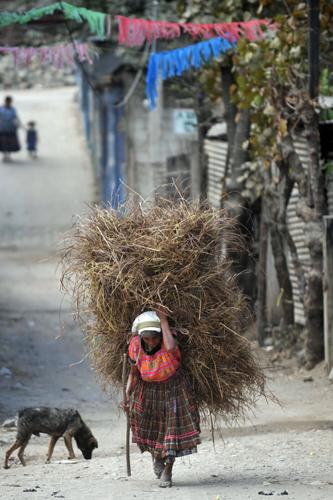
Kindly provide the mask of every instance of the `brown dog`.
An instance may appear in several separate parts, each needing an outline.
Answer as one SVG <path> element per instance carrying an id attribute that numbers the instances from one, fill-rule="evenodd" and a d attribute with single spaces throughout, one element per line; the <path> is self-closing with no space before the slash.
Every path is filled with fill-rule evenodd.
<path id="1" fill-rule="evenodd" d="M 43 407 L 38 407 L 34 408 L 26 408 L 18 412 L 17 433 L 15 443 L 6 451 L 4 468 L 8 468 L 8 462 L 13 451 L 19 448 L 18 456 L 22 464 L 25 465 L 24 455 L 24 451 L 30 439 L 32 434 L 39 436 L 41 432 L 51 436 L 46 462 L 49 463 L 56 443 L 59 438 L 63 435 L 66 447 L 69 453 L 69 459 L 75 458 L 72 443 L 73 436 L 85 459 L 91 459 L 93 449 L 98 447 L 97 441 L 89 428 L 83 421 L 78 411 L 74 409 L 63 409 Z"/>

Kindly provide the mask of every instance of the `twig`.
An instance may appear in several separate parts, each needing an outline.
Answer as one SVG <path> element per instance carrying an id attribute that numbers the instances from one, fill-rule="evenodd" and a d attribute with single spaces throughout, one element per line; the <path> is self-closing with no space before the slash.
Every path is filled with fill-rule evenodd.
<path id="1" fill-rule="evenodd" d="M 127 410 L 126 415 L 126 419 L 127 423 L 126 428 L 126 458 L 127 476 L 131 476 L 130 454 L 129 445 L 130 445 L 129 440 L 130 442 L 130 429 L 129 414 Z M 125 352 L 123 355 L 123 368 L 122 372 L 123 394 L 123 399 L 125 402 L 126 396 L 126 373 L 127 355 Z"/>

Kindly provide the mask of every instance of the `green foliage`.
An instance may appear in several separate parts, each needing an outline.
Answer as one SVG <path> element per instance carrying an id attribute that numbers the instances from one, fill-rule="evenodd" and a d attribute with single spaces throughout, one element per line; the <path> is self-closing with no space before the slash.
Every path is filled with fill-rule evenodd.
<path id="1" fill-rule="evenodd" d="M 333 73 L 327 67 L 321 72 L 320 85 L 320 94 L 324 96 L 329 96 L 333 97 Z M 320 114 L 320 121 L 329 121 L 333 120 L 333 109 L 321 109 Z"/>
<path id="2" fill-rule="evenodd" d="M 203 14 L 211 13 L 209 21 L 247 20 L 253 18 L 271 18 L 277 25 L 276 33 L 272 35 L 268 33 L 264 40 L 252 42 L 242 38 L 237 45 L 237 49 L 232 57 L 228 56 L 223 60 L 223 64 L 229 64 L 233 67 L 234 83 L 229 90 L 230 97 L 239 109 L 251 109 L 251 129 L 249 141 L 249 153 L 253 163 L 246 163 L 245 168 L 249 171 L 241 176 L 246 197 L 253 199 L 258 195 L 258 186 L 262 186 L 260 170 L 275 161 L 280 160 L 279 141 L 296 126 L 299 119 L 297 110 L 302 100 L 307 99 L 308 69 L 307 55 L 308 21 L 307 2 L 296 0 L 269 0 L 249 1 L 216 0 L 194 1 L 178 0 L 178 8 L 186 20 L 203 22 Z M 322 73 L 321 86 L 327 95 L 332 95 L 332 59 L 329 55 L 333 53 L 333 3 L 321 1 L 320 8 L 321 36 L 321 56 L 327 69 Z M 202 73 L 201 78 L 205 89 L 215 101 L 219 97 L 214 81 L 220 85 L 220 71 L 218 63 Z"/>
<path id="3" fill-rule="evenodd" d="M 250 141 L 253 155 L 262 159 L 265 165 L 269 165 L 271 160 L 279 160 L 278 139 L 287 133 L 287 122 L 282 116 L 282 107 L 284 97 L 306 86 L 306 16 L 306 8 L 305 4 L 302 10 L 298 4 L 297 9 L 297 20 L 278 15 L 274 20 L 279 23 L 275 35 L 267 37 L 263 40 L 249 43 L 244 38 L 238 45 L 238 49 L 234 59 L 234 71 L 237 88 L 234 99 L 240 107 L 251 108 L 251 130 Z"/>
<path id="4" fill-rule="evenodd" d="M 278 139 L 287 134 L 288 124 L 283 115 L 281 107 L 288 104 L 284 98 L 298 93 L 300 89 L 306 88 L 307 80 L 306 55 L 306 9 L 301 13 L 298 9 L 298 21 L 296 26 L 294 19 L 285 19 L 278 17 L 279 26 L 275 34 L 257 42 L 249 42 L 243 38 L 239 43 L 237 51 L 233 59 L 235 80 L 237 87 L 233 94 L 233 98 L 240 108 L 251 108 L 251 133 L 250 138 L 251 150 L 256 157 L 260 157 L 266 165 L 272 160 L 279 160 Z"/>
<path id="5" fill-rule="evenodd" d="M 240 107 L 251 107 L 251 119 L 252 123 L 250 140 L 252 147 L 253 156 L 262 158 L 265 165 L 271 161 L 279 159 L 279 150 L 278 145 L 283 136 L 291 131 L 299 118 L 295 109 L 302 99 L 307 98 L 308 71 L 307 52 L 308 20 L 306 3 L 292 2 L 288 5 L 295 4 L 288 16 L 278 16 L 274 19 L 278 24 L 278 29 L 274 37 L 253 43 L 249 43 L 245 40 L 238 44 L 238 49 L 234 59 L 234 70 L 237 89 L 235 100 Z M 332 31 L 332 26 L 326 23 L 327 18 L 333 14 L 332 6 L 326 6 L 322 5 L 321 16 L 322 27 L 329 27 Z M 326 90 L 330 92 L 331 88 L 328 83 L 328 69 L 323 75 L 322 80 Z M 323 30 L 322 37 L 327 45 L 328 33 Z"/>
<path id="6" fill-rule="evenodd" d="M 327 174 L 332 174 L 333 172 L 333 162 L 330 162 L 325 164 L 322 166 L 323 171 L 324 169 Z"/>
<path id="7" fill-rule="evenodd" d="M 333 95 L 333 73 L 330 72 L 328 68 L 326 68 L 322 71 L 320 79 L 320 92 L 322 95 L 331 96 Z"/>

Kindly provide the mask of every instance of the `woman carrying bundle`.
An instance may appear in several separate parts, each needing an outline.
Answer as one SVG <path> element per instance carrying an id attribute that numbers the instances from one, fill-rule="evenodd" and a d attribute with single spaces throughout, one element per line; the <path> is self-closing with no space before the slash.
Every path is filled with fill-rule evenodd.
<path id="1" fill-rule="evenodd" d="M 160 487 L 172 487 L 172 471 L 175 458 L 195 453 L 200 442 L 200 417 L 189 382 L 181 366 L 181 354 L 177 341 L 170 328 L 166 315 L 162 312 L 147 311 L 136 318 L 133 324 L 132 332 L 137 334 L 131 340 L 128 351 L 131 364 L 131 368 L 126 389 L 126 399 L 123 403 L 124 408 L 129 411 L 133 440 L 138 446 L 141 452 L 148 451 L 152 454 L 154 471 L 157 478 L 161 478 Z"/>

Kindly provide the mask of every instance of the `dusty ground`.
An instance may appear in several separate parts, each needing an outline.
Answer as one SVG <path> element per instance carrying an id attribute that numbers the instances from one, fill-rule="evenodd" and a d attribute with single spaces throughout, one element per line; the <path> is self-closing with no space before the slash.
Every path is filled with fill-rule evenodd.
<path id="1" fill-rule="evenodd" d="M 117 411 L 117 398 L 111 400 L 100 388 L 86 359 L 77 365 L 84 355 L 81 333 L 72 321 L 70 305 L 60 294 L 55 249 L 63 231 L 70 226 L 74 214 L 84 211 L 86 203 L 94 199 L 94 186 L 73 100 L 74 90 L 67 88 L 48 91 L 23 91 L 13 93 L 23 122 L 33 118 L 38 122 L 41 135 L 40 159 L 32 163 L 22 151 L 12 165 L 0 164 L 0 369 L 0 420 L 14 416 L 17 409 L 29 405 L 73 406 L 78 408 L 98 439 L 99 447 L 91 461 L 85 461 L 80 455 L 71 463 L 58 463 L 67 457 L 64 445 L 60 441 L 55 450 L 52 464 L 44 465 L 47 443 L 47 437 L 33 438 L 26 451 L 27 467 L 22 467 L 15 458 L 9 470 L 0 470 L 1 498 L 8 500 L 62 498 L 73 500 L 145 498 L 238 500 L 262 498 L 262 493 L 294 499 L 328 500 L 333 498 L 332 453 L 333 405 L 332 388 L 321 365 L 310 373 L 314 381 L 304 382 L 307 373 L 298 372 L 293 362 L 284 362 L 270 373 L 272 389 L 281 401 L 282 407 L 261 402 L 254 415 L 241 426 L 223 430 L 224 441 L 217 439 L 215 452 L 207 430 L 197 455 L 177 462 L 174 473 L 174 489 L 161 491 L 153 477 L 149 456 L 139 454 L 133 445 L 131 452 L 133 477 L 126 478 L 124 451 L 124 418 Z M 0 458 L 15 436 L 15 429 L 0 428 Z"/>

